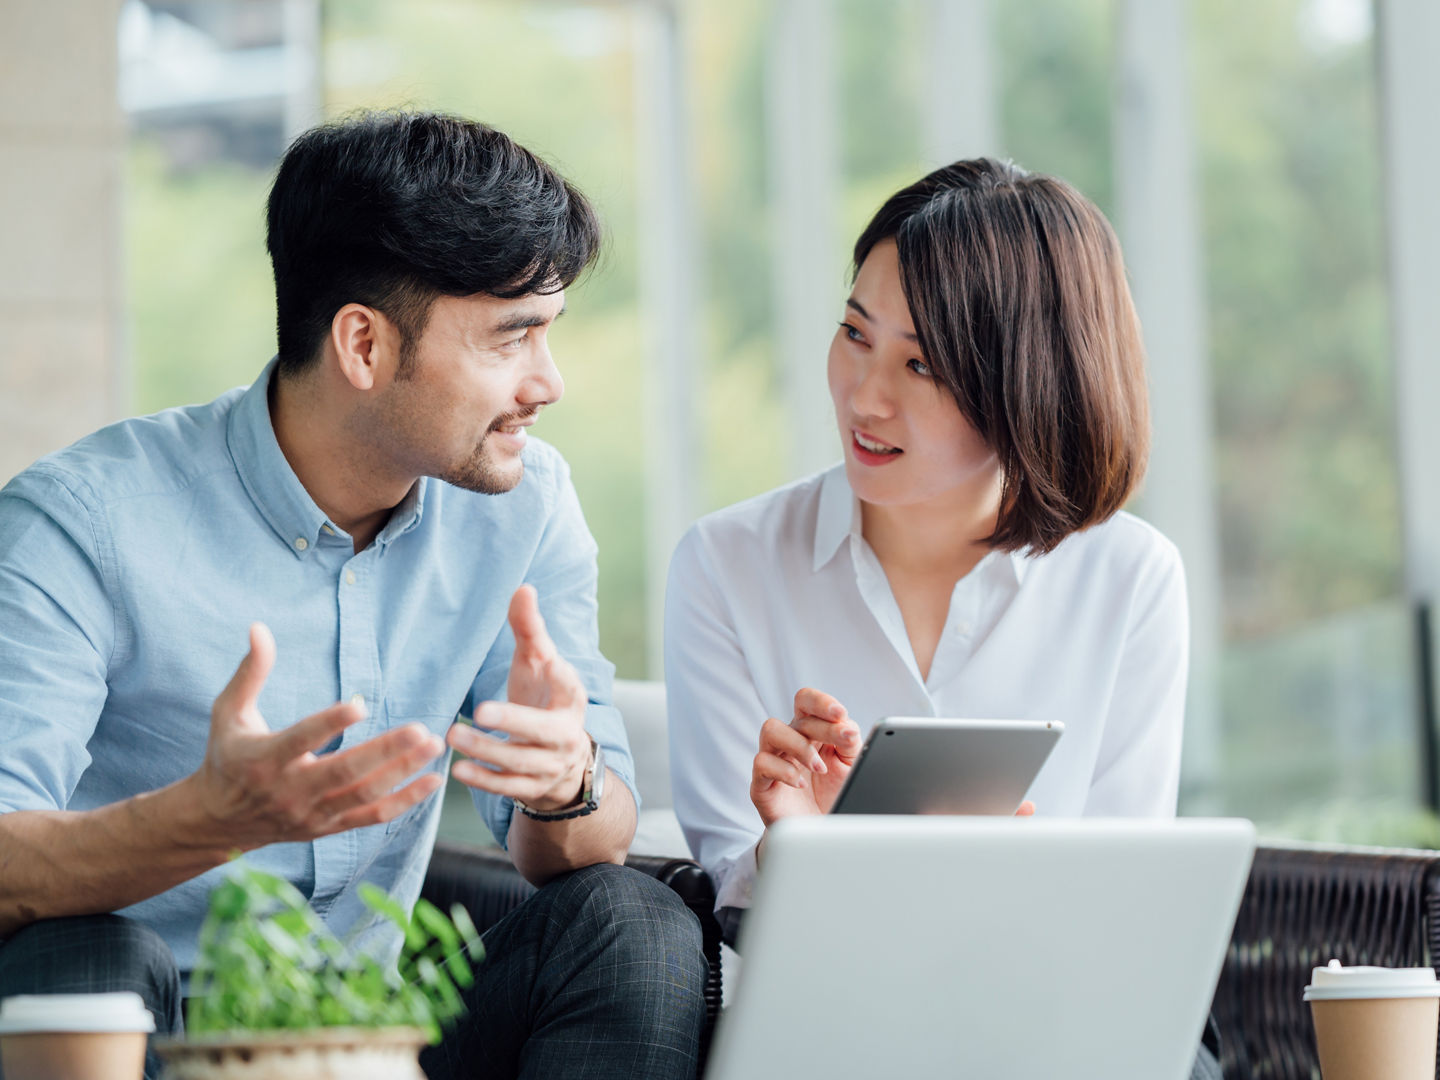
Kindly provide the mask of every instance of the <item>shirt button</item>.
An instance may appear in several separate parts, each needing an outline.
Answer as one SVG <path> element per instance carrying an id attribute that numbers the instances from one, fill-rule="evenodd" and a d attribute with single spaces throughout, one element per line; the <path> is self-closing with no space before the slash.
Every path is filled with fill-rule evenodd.
<path id="1" fill-rule="evenodd" d="M 365 696 L 359 692 L 351 695 L 350 702 L 352 705 L 364 707 L 365 702 Z"/>
<path id="2" fill-rule="evenodd" d="M 357 578 L 354 572 L 348 569 L 345 574 L 345 584 L 352 585 L 356 584 Z"/>
<path id="3" fill-rule="evenodd" d="M 303 537 L 299 537 L 294 542 L 294 547 L 299 551 L 305 551 L 308 547 L 308 541 Z"/>
<path id="4" fill-rule="evenodd" d="M 322 531 L 329 535 L 335 535 L 334 531 L 329 524 L 323 524 L 321 527 Z"/>
<path id="5" fill-rule="evenodd" d="M 962 636 L 969 636 L 973 628 L 971 623 L 967 621 L 963 621 L 958 623 L 956 628 L 958 633 Z"/>

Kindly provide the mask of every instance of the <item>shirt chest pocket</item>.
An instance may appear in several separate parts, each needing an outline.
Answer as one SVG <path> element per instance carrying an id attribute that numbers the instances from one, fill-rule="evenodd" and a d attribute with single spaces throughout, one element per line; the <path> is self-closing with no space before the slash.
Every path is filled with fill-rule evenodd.
<path id="1" fill-rule="evenodd" d="M 458 707 L 452 708 L 445 702 L 434 698 L 416 697 L 386 697 L 383 706 L 384 731 L 388 731 L 409 723 L 419 723 L 432 733 L 443 739 L 458 712 Z M 438 803 L 443 799 L 444 789 L 443 785 L 439 792 L 391 820 L 387 825 L 387 834 L 393 834 L 415 825 L 431 811 L 438 812 Z M 444 776 L 448 769 L 450 754 L 448 750 L 423 769 L 406 778 L 401 784 L 407 784 L 429 772 L 437 772 Z"/>

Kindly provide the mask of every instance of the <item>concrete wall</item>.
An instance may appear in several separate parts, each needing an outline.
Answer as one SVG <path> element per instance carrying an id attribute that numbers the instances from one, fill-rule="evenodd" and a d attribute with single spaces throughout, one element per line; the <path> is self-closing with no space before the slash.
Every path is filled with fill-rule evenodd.
<path id="1" fill-rule="evenodd" d="M 128 375 L 124 372 L 120 252 L 123 119 L 118 105 L 116 29 L 121 0 L 0 0 L 0 197 L 0 480 L 1 484 L 38 457 L 122 415 L 128 398 Z"/>

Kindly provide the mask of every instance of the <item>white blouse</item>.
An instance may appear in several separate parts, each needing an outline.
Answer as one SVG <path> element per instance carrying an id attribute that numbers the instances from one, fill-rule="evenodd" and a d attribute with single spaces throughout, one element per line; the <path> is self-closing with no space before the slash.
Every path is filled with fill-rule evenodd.
<path id="1" fill-rule="evenodd" d="M 860 533 L 860 509 L 841 466 L 702 518 L 685 535 L 672 558 L 666 599 L 665 662 L 674 804 L 692 853 L 718 880 L 718 907 L 748 907 L 755 874 L 754 847 L 764 828 L 748 792 L 760 728 L 767 717 L 791 720 L 794 692 L 809 685 L 836 697 L 865 733 L 883 717 L 906 715 L 1063 721 L 1067 728 L 1028 793 L 1040 814 L 1060 816 L 1173 816 L 1177 798 L 1188 654 L 1188 613 L 1182 565 L 1176 547 L 1147 523 L 1125 513 L 1067 539 L 1049 554 L 1032 557 L 992 552 L 956 585 L 927 680 L 921 678 L 901 615 L 880 563 Z"/>

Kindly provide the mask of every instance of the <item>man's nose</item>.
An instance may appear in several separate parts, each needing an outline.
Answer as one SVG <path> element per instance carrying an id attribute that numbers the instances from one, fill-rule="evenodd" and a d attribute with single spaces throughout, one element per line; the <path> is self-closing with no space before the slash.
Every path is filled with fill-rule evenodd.
<path id="1" fill-rule="evenodd" d="M 538 352 L 535 365 L 522 388 L 522 395 L 526 404 L 543 405 L 553 404 L 562 398 L 564 390 L 564 382 L 547 345 L 542 345 Z"/>

